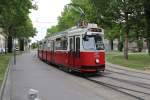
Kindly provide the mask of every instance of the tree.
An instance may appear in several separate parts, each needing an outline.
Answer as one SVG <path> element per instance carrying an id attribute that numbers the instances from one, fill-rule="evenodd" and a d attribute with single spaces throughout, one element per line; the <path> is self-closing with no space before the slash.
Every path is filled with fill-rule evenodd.
<path id="1" fill-rule="evenodd" d="M 118 25 L 115 23 L 114 23 L 111 28 L 107 28 L 105 32 L 105 34 L 106 32 L 105 37 L 108 37 L 106 38 L 110 41 L 111 49 L 112 51 L 114 49 L 113 44 L 114 39 L 116 39 L 120 38 L 120 29 L 119 25 Z"/>
<path id="2" fill-rule="evenodd" d="M 31 48 L 34 49 L 38 48 L 38 44 L 35 42 L 31 44 Z"/>
<path id="3" fill-rule="evenodd" d="M 0 21 L 1 26 L 5 31 L 5 35 L 8 40 L 8 52 L 12 52 L 12 39 L 17 37 L 18 34 L 16 34 L 16 30 L 19 29 L 17 28 L 24 25 L 28 19 L 29 18 L 28 15 L 30 13 L 30 9 L 36 8 L 35 7 L 34 5 L 33 7 L 31 0 L 4 0 L 0 6 L 2 9 L 0 13 L 1 17 L 0 16 L 1 20 L 1 23 Z"/>
<path id="4" fill-rule="evenodd" d="M 122 51 L 122 46 L 124 46 L 124 55 L 125 59 L 128 59 L 128 45 L 129 41 L 133 41 L 133 40 L 137 42 L 139 50 L 140 52 L 142 49 L 142 43 L 143 37 L 145 37 L 145 34 L 143 35 L 141 34 L 145 33 L 145 24 L 144 11 L 143 1 L 141 0 L 72 0 L 71 3 L 72 5 L 76 5 L 76 7 L 78 7 L 82 8 L 85 13 L 84 20 L 86 20 L 88 22 L 93 22 L 98 24 L 98 25 L 106 30 L 105 35 L 111 42 L 111 45 L 116 37 L 119 41 L 119 50 Z M 79 21 L 80 17 L 80 15 L 77 10 L 72 7 L 69 8 L 65 7 L 65 8 L 61 15 L 58 19 L 58 25 L 57 25 L 54 27 L 50 28 L 50 31 L 62 31 L 74 25 Z M 150 37 L 149 36 L 149 35 L 146 35 L 146 37 Z M 147 38 L 147 41 L 149 41 L 149 39 Z M 113 49 L 113 45 L 112 44 L 112 49 Z M 148 46 L 150 48 L 149 43 Z M 147 20 L 149 17 L 148 15 Z M 150 32 L 146 32 L 149 33 L 150 33 Z"/>
<path id="5" fill-rule="evenodd" d="M 150 1 L 148 0 L 144 0 L 144 8 L 146 21 L 146 34 L 147 44 L 149 56 L 150 56 Z"/>
<path id="6" fill-rule="evenodd" d="M 61 16 L 58 17 L 58 25 L 54 26 L 53 26 L 47 30 L 47 34 L 46 38 L 47 37 L 51 34 L 58 32 L 63 31 L 75 25 L 77 25 L 77 24 L 81 19 L 81 14 L 79 13 L 79 9 L 78 9 L 79 7 L 84 10 L 85 14 L 84 20 L 86 20 L 90 22 L 94 22 L 92 20 L 94 19 L 89 17 L 93 17 L 91 13 L 92 10 L 93 12 L 92 7 L 89 1 L 90 0 L 72 0 L 70 5 L 74 5 L 73 6 L 69 6 L 67 8 L 67 6 L 65 7 L 63 12 L 62 12 Z"/>
<path id="7" fill-rule="evenodd" d="M 138 10 L 140 12 L 142 12 L 142 9 L 141 0 L 112 0 L 108 1 L 100 0 L 91 0 L 93 1 L 95 6 L 98 10 L 102 12 L 99 16 L 103 16 L 102 19 L 104 19 L 104 23 L 107 20 L 112 23 L 117 22 L 115 23 L 120 23 L 121 26 L 124 33 L 124 39 L 125 37 L 124 46 L 124 55 L 125 59 L 128 59 L 128 49 L 129 35 L 131 34 L 129 34 L 131 30 L 131 27 L 133 24 L 132 18 L 139 15 L 137 15 Z M 105 27 L 107 27 L 109 26 L 106 24 L 104 24 L 108 26 Z"/>
<path id="8" fill-rule="evenodd" d="M 56 25 L 57 26 L 52 26 L 52 27 L 47 29 L 47 33 L 46 37 L 48 37 L 57 32 L 58 32 L 58 26 Z"/>
<path id="9" fill-rule="evenodd" d="M 15 27 L 15 33 L 18 39 L 19 39 L 20 47 L 20 51 L 24 51 L 24 45 L 26 41 L 24 40 L 28 40 L 29 37 L 33 37 L 35 35 L 36 31 L 37 30 L 33 27 L 32 22 L 28 17 L 28 20 L 23 24 L 22 25 L 22 26 Z"/>

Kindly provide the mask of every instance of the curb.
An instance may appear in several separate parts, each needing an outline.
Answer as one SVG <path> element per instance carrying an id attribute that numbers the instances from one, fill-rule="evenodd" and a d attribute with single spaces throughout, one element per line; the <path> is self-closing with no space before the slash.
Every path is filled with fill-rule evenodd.
<path id="1" fill-rule="evenodd" d="M 0 91 L 0 100 L 4 99 L 3 98 L 4 91 L 6 84 L 7 79 L 8 77 L 8 73 L 9 73 L 12 60 L 11 58 L 8 64 L 7 68 L 5 72 L 4 79 L 1 86 Z"/>
<path id="2" fill-rule="evenodd" d="M 124 70 L 131 71 L 144 74 L 149 74 L 150 76 L 150 72 L 143 71 L 135 69 L 129 68 L 124 66 L 116 65 L 118 64 L 113 64 L 109 62 L 106 62 L 106 65 L 109 66 L 117 68 L 120 68 L 120 70 Z"/>

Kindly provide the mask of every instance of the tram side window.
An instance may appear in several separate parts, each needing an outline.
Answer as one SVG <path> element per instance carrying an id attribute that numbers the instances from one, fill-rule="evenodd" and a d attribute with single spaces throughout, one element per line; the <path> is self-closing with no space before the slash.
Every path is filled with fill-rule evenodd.
<path id="1" fill-rule="evenodd" d="M 55 44 L 53 40 L 51 43 L 52 48 L 51 46 L 51 51 L 54 51 L 55 49 Z"/>
<path id="2" fill-rule="evenodd" d="M 43 45 L 40 45 L 40 50 L 43 50 Z"/>
<path id="3" fill-rule="evenodd" d="M 44 44 L 42 43 L 41 49 L 44 50 Z"/>
<path id="4" fill-rule="evenodd" d="M 51 42 L 49 40 L 47 44 L 47 49 L 50 50 L 51 50 Z"/>
<path id="5" fill-rule="evenodd" d="M 73 44 L 73 39 L 71 37 L 69 40 L 69 46 L 70 44 L 69 49 L 72 50 L 74 49 Z"/>
<path id="6" fill-rule="evenodd" d="M 42 46 L 40 44 L 39 46 L 39 50 L 42 50 Z"/>
<path id="7" fill-rule="evenodd" d="M 67 39 L 63 39 L 63 41 L 61 38 L 60 40 L 56 40 L 55 45 L 55 49 L 58 50 L 67 50 L 67 48 L 68 44 Z"/>
<path id="8" fill-rule="evenodd" d="M 79 51 L 80 49 L 80 37 L 77 37 L 76 40 L 76 51 Z"/>
<path id="9" fill-rule="evenodd" d="M 62 41 L 62 48 L 63 50 L 67 50 L 67 44 L 68 46 L 67 39 L 66 39 Z"/>
<path id="10" fill-rule="evenodd" d="M 62 41 L 56 41 L 55 44 L 55 49 L 57 50 L 61 50 L 62 49 L 61 42 Z"/>
<path id="11" fill-rule="evenodd" d="M 47 48 L 46 42 L 45 40 L 43 49 L 46 50 Z"/>
<path id="12" fill-rule="evenodd" d="M 42 50 L 42 44 L 41 41 L 38 45 L 39 50 Z"/>

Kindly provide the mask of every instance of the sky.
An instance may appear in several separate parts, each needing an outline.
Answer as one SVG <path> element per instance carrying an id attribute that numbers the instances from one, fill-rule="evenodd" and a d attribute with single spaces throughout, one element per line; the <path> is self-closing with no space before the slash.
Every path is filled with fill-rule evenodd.
<path id="1" fill-rule="evenodd" d="M 43 39 L 45 37 L 47 28 L 49 28 L 54 25 L 56 25 L 58 21 L 57 22 L 57 17 L 61 15 L 61 13 L 63 10 L 65 5 L 70 3 L 70 0 L 34 0 L 38 6 L 38 10 L 34 11 L 36 10 L 32 10 L 29 16 L 30 16 L 31 19 L 34 27 L 36 27 L 36 28 L 38 32 L 35 34 L 37 34 L 33 39 L 32 37 L 32 42 L 36 42 L 38 39 L 38 41 Z"/>

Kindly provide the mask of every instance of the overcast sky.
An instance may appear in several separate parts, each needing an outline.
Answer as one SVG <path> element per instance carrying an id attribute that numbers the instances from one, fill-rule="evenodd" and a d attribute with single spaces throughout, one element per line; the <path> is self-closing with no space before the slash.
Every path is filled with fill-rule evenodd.
<path id="1" fill-rule="evenodd" d="M 57 17 L 61 15 L 61 13 L 63 10 L 65 5 L 70 3 L 70 0 L 33 0 L 36 1 L 38 6 L 38 10 L 36 11 L 32 11 L 32 14 L 31 12 L 30 17 L 33 23 L 34 27 L 36 27 L 38 32 L 37 35 L 38 36 L 35 36 L 32 40 L 32 42 L 35 42 L 36 40 L 40 40 L 44 38 L 45 37 L 47 28 L 51 28 L 50 27 L 57 24 Z"/>

